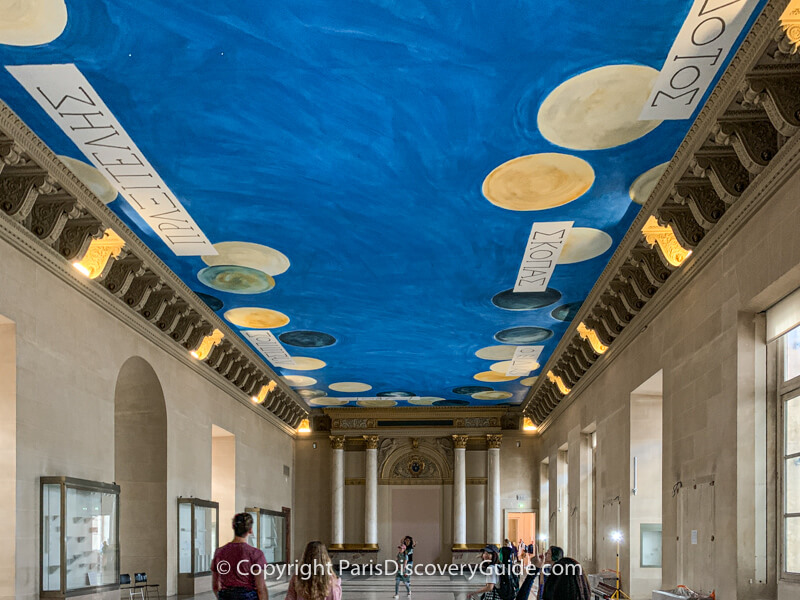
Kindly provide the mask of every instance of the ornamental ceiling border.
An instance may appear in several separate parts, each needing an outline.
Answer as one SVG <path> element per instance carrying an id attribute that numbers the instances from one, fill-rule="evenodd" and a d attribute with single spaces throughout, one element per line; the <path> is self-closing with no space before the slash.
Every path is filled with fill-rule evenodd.
<path id="1" fill-rule="evenodd" d="M 356 433 L 376 433 L 389 437 L 405 434 L 421 436 L 433 436 L 443 432 L 462 431 L 477 435 L 485 431 L 500 432 L 507 415 L 520 407 L 478 407 L 453 409 L 452 407 L 396 407 L 392 408 L 326 408 L 321 412 L 331 420 L 330 430 L 341 434 Z M 437 424 L 409 427 L 403 423 L 409 421 L 435 421 L 444 419 L 453 420 L 453 426 L 442 426 Z M 378 421 L 398 422 L 397 426 L 378 426 Z"/>
<path id="2" fill-rule="evenodd" d="M 543 432 L 566 408 L 714 257 L 718 251 L 797 169 L 800 160 L 800 104 L 800 51 L 789 39 L 779 20 L 789 1 L 773 0 L 767 3 L 697 117 L 656 186 L 541 372 L 522 404 L 523 410 Z"/>
<path id="3" fill-rule="evenodd" d="M 0 237 L 58 278 L 250 409 L 291 435 L 296 435 L 295 429 L 310 409 L 289 386 L 173 273 L 136 235 L 81 182 L 7 105 L 0 100 Z M 85 260 L 92 265 L 87 270 L 94 278 L 85 277 L 72 265 Z M 250 397 L 257 397 L 260 404 L 254 404 Z"/>

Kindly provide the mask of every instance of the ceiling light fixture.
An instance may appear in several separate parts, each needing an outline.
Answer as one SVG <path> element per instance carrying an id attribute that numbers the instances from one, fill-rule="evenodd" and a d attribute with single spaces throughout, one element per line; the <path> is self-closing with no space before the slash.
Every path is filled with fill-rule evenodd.
<path id="1" fill-rule="evenodd" d="M 217 329 L 210 335 L 205 337 L 197 349 L 191 352 L 191 355 L 198 360 L 203 360 L 208 357 L 212 349 L 220 343 L 224 337 L 224 333 Z"/>
<path id="2" fill-rule="evenodd" d="M 299 433 L 310 433 L 311 431 L 309 420 L 310 419 L 304 418 L 306 419 L 302 419 L 297 429 L 298 434 Z"/>
<path id="3" fill-rule="evenodd" d="M 535 425 L 530 417 L 524 417 L 523 422 L 523 431 L 536 431 L 537 429 L 536 425 Z"/>
<path id="4" fill-rule="evenodd" d="M 73 267 L 86 277 L 93 279 L 98 277 L 105 272 L 110 263 L 111 258 L 118 258 L 125 244 L 124 240 L 117 235 L 112 229 L 106 229 L 102 238 L 92 240 L 86 252 L 81 260 L 72 263 Z"/>
<path id="5" fill-rule="evenodd" d="M 577 326 L 577 331 L 581 338 L 588 341 L 595 352 L 599 355 L 604 354 L 608 349 L 608 347 L 602 343 L 594 330 L 589 328 L 582 322 Z"/>
<path id="6" fill-rule="evenodd" d="M 259 404 L 263 404 L 269 392 L 273 391 L 277 386 L 276 381 L 272 380 L 267 385 L 263 385 L 257 395 L 252 396 L 252 402 Z"/>

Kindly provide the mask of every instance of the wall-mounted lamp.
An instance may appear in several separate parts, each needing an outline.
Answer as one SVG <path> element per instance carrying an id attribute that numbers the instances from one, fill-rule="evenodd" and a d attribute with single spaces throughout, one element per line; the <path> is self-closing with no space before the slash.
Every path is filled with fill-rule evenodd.
<path id="1" fill-rule="evenodd" d="M 599 355 L 603 354 L 609 349 L 599 339 L 599 338 L 594 330 L 589 328 L 582 322 L 577 326 L 577 331 L 581 338 L 588 341 L 595 352 Z"/>
<path id="2" fill-rule="evenodd" d="M 94 279 L 98 277 L 106 271 L 107 267 L 110 263 L 111 258 L 117 259 L 126 243 L 111 229 L 106 229 L 102 238 L 92 240 L 86 252 L 81 260 L 72 263 L 74 268 L 87 278 Z"/>
<path id="3" fill-rule="evenodd" d="M 257 395 L 252 396 L 252 402 L 259 404 L 263 404 L 269 392 L 273 391 L 277 387 L 277 383 L 273 380 L 266 385 L 262 386 L 260 390 Z"/>
<path id="4" fill-rule="evenodd" d="M 548 371 L 547 376 L 550 381 L 556 385 L 559 390 L 563 395 L 567 395 L 571 391 L 564 383 L 561 377 L 555 375 L 552 371 Z"/>
<path id="5" fill-rule="evenodd" d="M 523 431 L 527 431 L 529 432 L 536 431 L 537 429 L 536 425 L 535 425 L 530 417 L 524 417 L 523 422 Z"/>
<path id="6" fill-rule="evenodd" d="M 302 419 L 296 431 L 299 433 L 310 433 L 311 431 L 309 419 L 305 418 L 303 419 Z"/>
<path id="7" fill-rule="evenodd" d="M 680 266 L 693 252 L 685 248 L 680 244 L 675 235 L 671 225 L 660 226 L 655 216 L 651 215 L 641 230 L 646 242 L 653 248 L 657 245 L 665 259 L 672 265 L 676 267 Z"/>
<path id="8" fill-rule="evenodd" d="M 212 349 L 220 343 L 224 337 L 224 333 L 217 329 L 215 329 L 211 335 L 205 337 L 197 349 L 191 352 L 191 355 L 198 360 L 203 360 L 208 357 Z"/>

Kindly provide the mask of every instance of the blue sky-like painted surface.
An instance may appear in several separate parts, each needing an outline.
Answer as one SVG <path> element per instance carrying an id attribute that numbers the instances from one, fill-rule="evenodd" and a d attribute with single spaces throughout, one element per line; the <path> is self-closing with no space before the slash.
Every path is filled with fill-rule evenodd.
<path id="1" fill-rule="evenodd" d="M 563 295 L 558 303 L 532 311 L 506 311 L 491 304 L 492 296 L 513 286 L 532 221 L 575 221 L 575 226 L 603 229 L 618 243 L 640 207 L 628 198 L 629 186 L 640 173 L 671 158 L 691 121 L 666 122 L 640 139 L 613 149 L 580 152 L 554 147 L 538 133 L 535 116 L 542 101 L 557 85 L 585 71 L 610 64 L 638 64 L 660 69 L 692 1 L 518 2 L 432 0 L 323 2 L 307 0 L 180 2 L 111 0 L 88 2 L 67 0 L 69 23 L 61 36 L 49 44 L 26 48 L 0 45 L 2 65 L 75 63 L 212 242 L 250 241 L 282 251 L 292 263 L 270 291 L 256 295 L 227 294 L 205 287 L 196 276 L 205 265 L 199 257 L 175 257 L 121 198 L 109 205 L 192 289 L 221 298 L 225 309 L 258 305 L 285 313 L 292 322 L 272 332 L 311 331 L 333 335 L 336 344 L 309 348 L 286 347 L 292 354 L 325 360 L 325 369 L 293 373 L 317 378 L 316 390 L 338 381 L 368 382 L 374 389 L 353 395 L 328 391 L 330 396 L 369 395 L 396 390 L 491 405 L 451 391 L 456 386 L 481 386 L 513 393 L 509 402 L 519 403 L 528 389 L 518 382 L 482 383 L 472 378 L 493 363 L 476 357 L 475 350 L 499 343 L 492 337 L 501 330 L 522 326 L 548 328 L 555 334 L 543 343 L 542 366 L 569 324 L 550 317 L 558 305 L 582 302 L 614 250 L 586 262 L 559 266 L 549 285 Z M 513 212 L 491 205 L 480 192 L 484 177 L 497 166 L 520 155 L 560 151 L 588 160 L 597 176 L 589 192 L 568 205 L 543 211 Z M 57 154 L 85 158 L 5 70 L 1 70 L 0 95 Z"/>

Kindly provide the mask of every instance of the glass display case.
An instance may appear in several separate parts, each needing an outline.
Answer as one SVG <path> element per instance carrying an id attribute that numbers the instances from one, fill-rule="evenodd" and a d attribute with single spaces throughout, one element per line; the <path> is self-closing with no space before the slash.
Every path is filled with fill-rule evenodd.
<path id="1" fill-rule="evenodd" d="M 209 575 L 213 556 L 218 544 L 218 515 L 219 503 L 191 498 L 178 498 L 179 554 L 179 574 L 192 576 Z"/>
<path id="2" fill-rule="evenodd" d="M 119 517 L 119 485 L 62 477 L 41 477 L 40 502 L 41 524 L 40 565 L 40 583 L 41 597 L 61 597 L 98 590 L 118 588 L 119 582 L 119 550 L 118 539 Z"/>
<path id="3" fill-rule="evenodd" d="M 254 536 L 253 545 L 262 550 L 268 563 L 286 563 L 288 554 L 287 541 L 287 516 L 285 512 L 281 512 L 257 508 L 247 508 L 246 511 L 252 515 L 254 520 L 253 532 Z"/>

